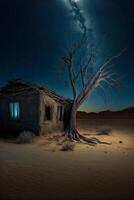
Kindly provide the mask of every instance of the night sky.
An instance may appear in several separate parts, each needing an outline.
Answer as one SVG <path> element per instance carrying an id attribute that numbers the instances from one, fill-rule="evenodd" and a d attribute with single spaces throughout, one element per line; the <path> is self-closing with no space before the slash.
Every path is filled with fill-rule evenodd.
<path id="1" fill-rule="evenodd" d="M 77 16 L 68 0 L 0 0 L 0 73 L 0 84 L 1 86 L 11 79 L 19 78 L 36 83 L 47 85 L 61 95 L 71 98 L 71 89 L 67 83 L 68 78 L 66 69 L 64 69 L 61 63 L 61 57 L 65 55 L 67 47 L 77 38 L 81 37 L 84 27 L 89 29 L 91 40 L 98 43 L 106 32 L 106 36 L 100 48 L 100 53 L 95 63 L 101 63 L 109 56 L 113 55 L 119 52 L 122 48 L 126 47 L 127 51 L 114 63 L 114 70 L 119 73 L 122 78 L 120 90 L 118 93 L 111 89 L 106 103 L 101 96 L 101 91 L 97 90 L 86 101 L 81 108 L 81 110 L 90 111 L 97 111 L 110 109 L 115 110 L 124 108 L 134 106 L 134 10 L 134 0 L 74 0 L 80 8 L 81 16 Z"/>

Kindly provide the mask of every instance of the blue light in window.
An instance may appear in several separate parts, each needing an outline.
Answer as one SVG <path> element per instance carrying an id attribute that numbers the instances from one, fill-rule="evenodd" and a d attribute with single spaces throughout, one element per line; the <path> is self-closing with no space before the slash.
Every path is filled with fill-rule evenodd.
<path id="1" fill-rule="evenodd" d="M 11 118 L 16 120 L 20 119 L 20 106 L 19 102 L 13 102 L 9 104 L 10 110 L 10 114 Z"/>
<path id="2" fill-rule="evenodd" d="M 10 115 L 12 119 L 13 117 L 13 103 L 10 103 Z"/>

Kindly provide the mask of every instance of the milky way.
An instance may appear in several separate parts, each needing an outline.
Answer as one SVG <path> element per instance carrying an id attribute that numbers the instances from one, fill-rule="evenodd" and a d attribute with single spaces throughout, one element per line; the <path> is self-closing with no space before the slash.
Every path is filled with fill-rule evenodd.
<path id="1" fill-rule="evenodd" d="M 84 0 L 83 1 L 69 0 L 64 0 L 67 5 L 69 5 L 69 6 L 71 9 L 71 13 L 73 17 L 73 18 L 78 26 L 81 31 L 83 35 L 83 39 L 84 38 L 88 35 L 90 31 L 88 31 L 92 29 L 90 28 L 89 30 L 89 20 L 86 15 L 86 14 L 83 9 L 82 4 L 84 4 Z"/>
<path id="2" fill-rule="evenodd" d="M 87 29 L 86 25 L 86 21 L 85 17 L 82 13 L 80 6 L 78 6 L 77 2 L 73 0 L 68 0 L 70 4 L 72 9 L 72 13 L 74 18 L 79 24 L 79 26 L 83 33 L 86 34 L 88 29 Z"/>
<path id="3" fill-rule="evenodd" d="M 90 41 L 94 42 L 93 41 L 93 34 L 91 26 L 88 15 L 86 13 L 84 9 L 84 4 L 85 0 L 78 1 L 74 0 L 64 0 L 65 4 L 71 9 L 71 13 L 75 22 L 76 22 L 77 27 L 79 27 L 79 31 L 80 30 L 82 34 L 82 38 L 81 42 L 83 43 L 82 41 L 90 37 Z M 87 47 L 88 49 L 88 44 Z"/>

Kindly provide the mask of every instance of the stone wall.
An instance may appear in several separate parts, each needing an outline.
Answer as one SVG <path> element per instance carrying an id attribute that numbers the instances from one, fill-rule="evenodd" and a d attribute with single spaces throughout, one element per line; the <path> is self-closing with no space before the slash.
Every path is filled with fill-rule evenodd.
<path id="1" fill-rule="evenodd" d="M 36 92 L 26 92 L 22 94 L 11 95 L 6 97 L 1 97 L 0 100 L 0 129 L 4 131 L 8 131 L 16 133 L 18 133 L 23 130 L 29 130 L 35 132 L 37 135 L 39 131 L 39 94 Z M 12 102 L 19 102 L 20 106 L 20 119 L 18 120 L 11 119 L 9 107 L 9 103 L 11 103 Z"/>
<path id="2" fill-rule="evenodd" d="M 48 96 L 44 94 L 40 94 L 40 124 L 41 134 L 52 133 L 50 132 L 59 131 L 63 131 L 64 127 L 64 124 L 63 119 L 61 122 L 58 118 L 58 106 L 63 106 L 64 108 L 64 105 L 57 102 Z M 46 106 L 50 106 L 51 110 L 51 120 L 47 120 L 45 116 L 45 108 Z"/>

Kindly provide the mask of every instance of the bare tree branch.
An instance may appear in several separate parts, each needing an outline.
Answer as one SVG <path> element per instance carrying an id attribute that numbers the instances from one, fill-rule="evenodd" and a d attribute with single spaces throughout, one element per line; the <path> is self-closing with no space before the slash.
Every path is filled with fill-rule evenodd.
<path id="1" fill-rule="evenodd" d="M 71 84 L 73 95 L 73 100 L 75 100 L 76 96 L 76 78 L 74 70 L 72 63 L 72 55 L 71 52 L 69 56 L 71 57 L 64 57 L 62 58 L 67 67 L 69 74 L 69 76 Z"/>
<path id="2" fill-rule="evenodd" d="M 117 87 L 117 80 L 113 78 L 115 74 L 110 71 L 112 70 L 107 70 L 107 65 L 108 65 L 114 60 L 120 56 L 121 56 L 124 51 L 126 51 L 126 49 L 124 49 L 120 51 L 117 55 L 113 56 L 105 61 L 105 63 L 103 64 L 92 78 L 87 80 L 87 81 L 84 85 L 83 89 L 82 90 L 78 96 L 76 100 L 77 108 L 84 102 L 86 98 L 90 95 L 93 90 L 101 84 L 101 82 L 104 82 L 111 86 L 116 87 Z"/>
<path id="3" fill-rule="evenodd" d="M 127 49 L 125 48 L 121 50 L 118 54 L 107 59 L 104 63 L 105 64 L 102 64 L 99 68 L 102 70 L 109 64 L 114 60 L 121 56 Z"/>

